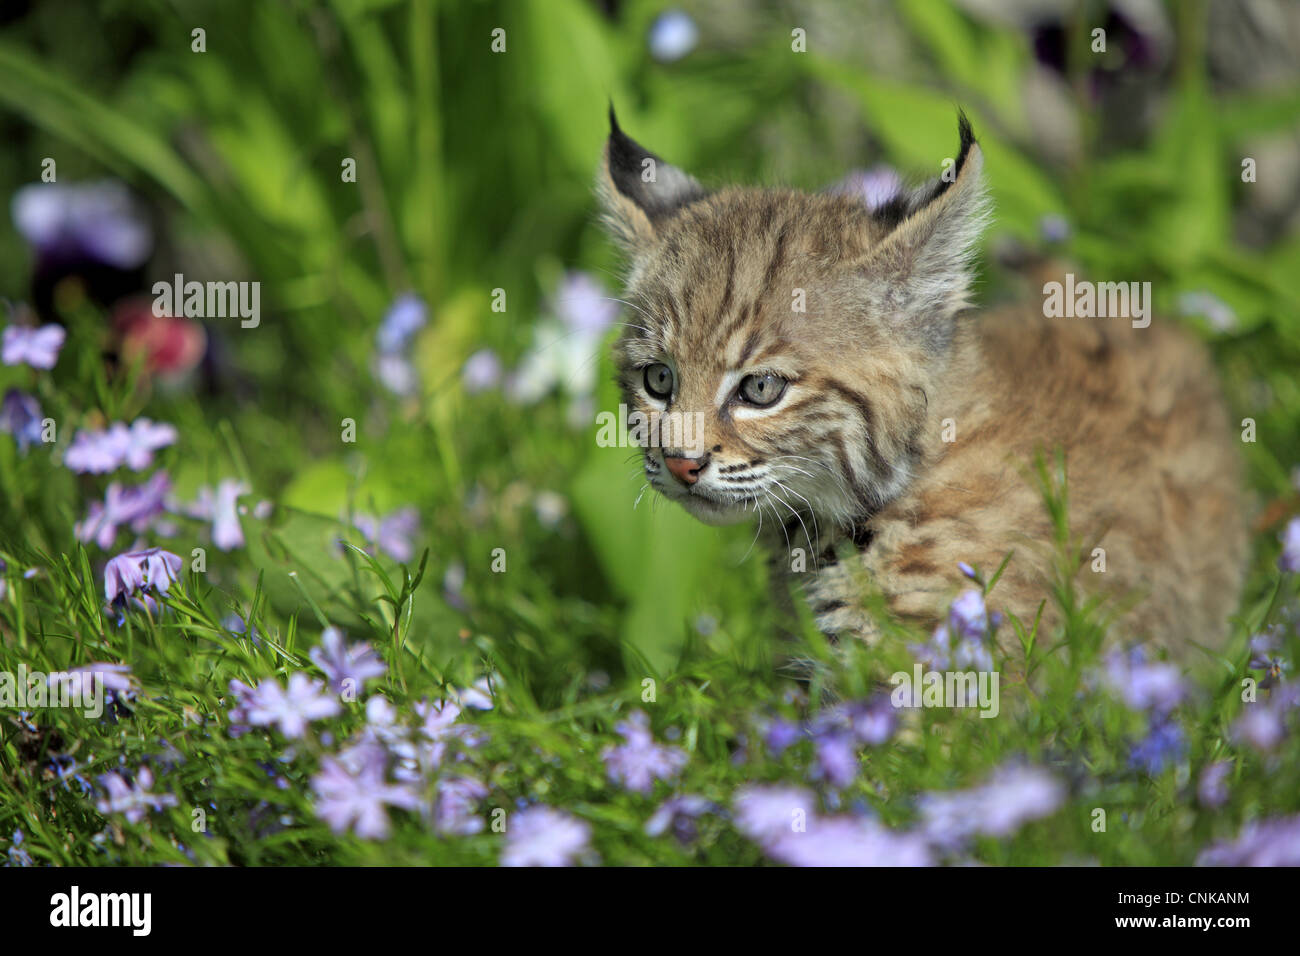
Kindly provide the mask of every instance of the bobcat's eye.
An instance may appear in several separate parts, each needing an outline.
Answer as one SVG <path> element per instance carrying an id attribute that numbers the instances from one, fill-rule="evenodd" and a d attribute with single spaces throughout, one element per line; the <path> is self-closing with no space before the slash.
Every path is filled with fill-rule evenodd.
<path id="1" fill-rule="evenodd" d="M 647 391 L 654 397 L 665 399 L 671 396 L 673 388 L 673 373 L 669 367 L 661 363 L 648 365 L 644 371 L 644 384 Z"/>
<path id="2" fill-rule="evenodd" d="M 787 380 L 771 373 L 760 375 L 748 375 L 740 382 L 739 395 L 747 402 L 756 406 L 769 406 L 775 403 L 783 394 L 788 384 Z"/>

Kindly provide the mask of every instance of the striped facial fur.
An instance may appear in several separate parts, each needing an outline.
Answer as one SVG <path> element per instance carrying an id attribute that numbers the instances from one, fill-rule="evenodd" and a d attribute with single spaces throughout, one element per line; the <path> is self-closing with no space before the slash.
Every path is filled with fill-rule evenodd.
<path id="1" fill-rule="evenodd" d="M 928 184 L 872 213 L 853 196 L 728 187 L 712 193 L 623 134 L 611 114 L 611 130 L 598 183 L 608 223 L 630 257 L 627 330 L 615 348 L 619 379 L 629 410 L 696 426 L 689 448 L 671 428 L 657 445 L 644 449 L 648 484 L 707 523 L 728 523 L 756 517 L 793 530 L 815 547 L 831 528 L 850 529 L 903 492 L 922 463 L 931 393 L 950 361 L 957 313 L 967 304 L 970 251 L 982 228 L 986 211 L 980 151 L 963 116 L 954 175 Z"/>

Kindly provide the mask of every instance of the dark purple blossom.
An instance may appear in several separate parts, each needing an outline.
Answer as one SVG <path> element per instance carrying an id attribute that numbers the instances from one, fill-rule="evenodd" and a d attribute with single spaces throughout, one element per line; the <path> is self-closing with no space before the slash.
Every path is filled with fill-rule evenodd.
<path id="1" fill-rule="evenodd" d="M 107 182 L 76 184 L 46 183 L 23 186 L 14 194 L 11 212 L 16 229 L 36 249 L 41 267 L 86 263 L 107 265 L 120 270 L 133 270 L 146 262 L 152 247 L 152 232 L 121 183 Z"/>
<path id="2" fill-rule="evenodd" d="M 147 592 L 166 593 L 171 583 L 178 580 L 183 559 L 172 553 L 156 547 L 144 550 L 124 553 L 110 559 L 105 568 L 105 595 L 110 605 L 122 605 L 128 599 L 143 595 Z M 145 606 L 150 606 L 153 601 L 147 601 Z"/>

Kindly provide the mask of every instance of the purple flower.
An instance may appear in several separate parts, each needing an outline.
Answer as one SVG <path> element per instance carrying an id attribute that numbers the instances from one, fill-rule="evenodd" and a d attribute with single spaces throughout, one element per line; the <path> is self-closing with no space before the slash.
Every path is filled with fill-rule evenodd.
<path id="1" fill-rule="evenodd" d="M 830 190 L 835 193 L 844 194 L 860 198 L 868 210 L 874 212 L 887 204 L 901 193 L 903 186 L 902 179 L 894 169 L 884 165 L 879 165 L 868 170 L 859 170 L 850 173 Z"/>
<path id="2" fill-rule="evenodd" d="M 923 795 L 918 801 L 925 834 L 933 844 L 947 848 L 959 846 L 976 834 L 1003 837 L 1013 834 L 1025 823 L 1052 814 L 1064 799 L 1064 789 L 1057 780 L 1044 770 L 1030 767 L 1009 767 L 998 770 L 988 782 L 971 790 Z"/>
<path id="3" fill-rule="evenodd" d="M 397 509 L 377 522 L 371 515 L 363 514 L 355 515 L 354 524 L 363 536 L 395 560 L 402 563 L 410 562 L 414 555 L 414 546 L 411 539 L 419 531 L 419 512 L 414 506 Z"/>
<path id="4" fill-rule="evenodd" d="M 418 808 L 420 798 L 404 785 L 387 783 L 383 777 L 382 763 L 371 760 L 352 772 L 338 759 L 325 756 L 321 763 L 321 770 L 312 778 L 312 787 L 316 794 L 315 809 L 318 816 L 327 822 L 334 833 L 342 834 L 351 829 L 359 838 L 380 840 L 385 839 L 391 830 L 386 807 L 391 806 L 409 810 Z"/>
<path id="5" fill-rule="evenodd" d="M 847 713 L 854 736 L 862 743 L 875 747 L 889 741 L 897 730 L 898 722 L 898 713 L 888 696 L 879 696 L 873 700 L 849 705 Z"/>
<path id="6" fill-rule="evenodd" d="M 413 293 L 407 293 L 398 297 L 392 304 L 382 320 L 377 335 L 377 345 L 380 351 L 386 354 L 395 354 L 404 351 L 417 332 L 426 325 L 428 320 L 428 309 L 423 299 Z"/>
<path id="7" fill-rule="evenodd" d="M 51 689 L 65 689 L 70 696 L 89 692 L 97 677 L 106 691 L 110 704 L 115 698 L 129 699 L 135 696 L 138 688 L 129 665 L 118 663 L 92 663 L 62 671 L 48 674 L 47 682 Z"/>
<path id="8" fill-rule="evenodd" d="M 237 479 L 230 478 L 220 481 L 215 491 L 206 485 L 198 490 L 196 501 L 185 511 L 190 517 L 212 522 L 212 543 L 223 552 L 243 547 L 245 540 L 239 517 L 238 498 L 251 493 L 247 484 Z"/>
<path id="9" fill-rule="evenodd" d="M 349 686 L 354 694 L 360 691 L 367 680 L 383 676 L 386 672 L 386 666 L 367 641 L 347 646 L 340 630 L 333 627 L 326 627 L 322 633 L 321 645 L 309 651 L 310 659 L 326 674 L 334 691 L 342 694 Z"/>
<path id="10" fill-rule="evenodd" d="M 1043 239 L 1050 243 L 1058 243 L 1066 241 L 1070 237 L 1071 231 L 1069 221 L 1062 216 L 1055 214 L 1048 214 L 1039 219 L 1039 229 Z"/>
<path id="11" fill-rule="evenodd" d="M 105 568 L 105 588 L 106 600 L 110 603 L 133 596 L 137 592 L 149 590 L 165 593 L 172 582 L 177 581 L 183 559 L 172 553 L 156 547 L 144 550 L 124 553 L 110 559 Z"/>
<path id="12" fill-rule="evenodd" d="M 494 674 L 479 678 L 468 688 L 462 690 L 452 689 L 451 696 L 460 706 L 476 710 L 493 710 L 495 705 L 493 700 L 496 690 L 502 680 L 499 676 Z"/>
<path id="13" fill-rule="evenodd" d="M 1247 823 L 1235 841 L 1216 844 L 1201 853 L 1196 862 L 1203 866 L 1263 867 L 1284 866 L 1291 867 L 1300 866 L 1300 815 Z"/>
<path id="14" fill-rule="evenodd" d="M 1206 291 L 1193 291 L 1181 294 L 1176 304 L 1181 315 L 1188 316 L 1198 315 L 1206 318 L 1212 328 L 1220 332 L 1229 332 L 1237 325 L 1237 318 L 1232 308 L 1216 296 Z"/>
<path id="15" fill-rule="evenodd" d="M 131 270 L 143 264 L 152 249 L 152 233 L 146 221 L 140 216 L 124 186 L 116 182 L 67 185 L 54 183 L 23 186 L 15 193 L 12 203 L 13 220 L 18 232 L 36 249 L 42 266 L 87 263 L 104 264 L 120 270 Z"/>
<path id="16" fill-rule="evenodd" d="M 1229 793 L 1227 781 L 1232 771 L 1232 763 L 1228 761 L 1219 761 L 1210 764 L 1203 770 L 1199 779 L 1197 792 L 1199 801 L 1203 806 L 1213 809 L 1223 806 L 1229 799 Z"/>
<path id="17" fill-rule="evenodd" d="M 695 819 L 706 813 L 716 813 L 720 808 L 714 803 L 701 796 L 695 795 L 677 795 L 665 801 L 645 825 L 645 833 L 652 837 L 659 837 L 670 828 L 679 842 L 685 844 L 692 842 L 696 836 Z"/>
<path id="18" fill-rule="evenodd" d="M 843 788 L 851 784 L 856 777 L 858 769 L 858 760 L 853 736 L 845 730 L 833 729 L 816 734 L 814 748 L 820 777 L 826 779 L 834 786 Z"/>
<path id="19" fill-rule="evenodd" d="M 894 833 L 871 820 L 846 817 L 811 817 L 805 831 L 789 830 L 768 840 L 764 847 L 769 856 L 781 862 L 800 867 L 910 867 L 929 866 L 933 864 L 930 852 L 923 839 L 915 835 Z"/>
<path id="20" fill-rule="evenodd" d="M 25 364 L 38 369 L 52 369 L 57 361 L 58 354 L 64 342 L 66 334 L 63 326 L 48 324 L 37 328 L 29 328 L 11 325 L 5 329 L 3 335 L 2 360 L 5 365 Z"/>
<path id="21" fill-rule="evenodd" d="M 674 9 L 661 13 L 652 23 L 649 30 L 648 43 L 651 56 L 660 62 L 669 63 L 682 59 L 694 49 L 698 41 L 699 33 L 697 26 L 690 16 L 682 10 Z"/>
<path id="22" fill-rule="evenodd" d="M 988 617 L 982 592 L 977 589 L 967 589 L 954 600 L 951 606 L 948 620 L 951 631 L 959 638 L 979 641 L 987 636 L 989 625 Z"/>
<path id="23" fill-rule="evenodd" d="M 1185 739 L 1180 726 L 1171 720 L 1158 716 L 1152 722 L 1146 737 L 1135 745 L 1130 755 L 1130 765 L 1143 770 L 1152 775 L 1157 775 L 1167 767 L 1175 764 L 1185 753 Z"/>
<path id="24" fill-rule="evenodd" d="M 1166 715 L 1181 701 L 1185 693 L 1184 681 L 1178 668 L 1171 664 L 1159 662 L 1147 663 L 1142 647 L 1136 647 L 1127 654 L 1115 650 L 1106 659 L 1105 683 L 1131 709 Z"/>
<path id="25" fill-rule="evenodd" d="M 247 722 L 255 726 L 278 726 L 283 735 L 293 740 L 302 737 L 311 721 L 337 715 L 341 708 L 334 698 L 324 693 L 322 682 L 312 680 L 303 672 L 294 672 L 289 678 L 287 688 L 283 687 L 272 677 L 259 682 L 248 701 Z"/>
<path id="26" fill-rule="evenodd" d="M 175 427 L 168 424 L 156 424 L 144 417 L 132 423 L 129 427 L 120 422 L 114 423 L 105 430 L 79 430 L 65 456 L 64 463 L 71 470 L 78 473 L 107 473 L 125 465 L 138 472 L 152 465 L 154 452 L 175 442 L 179 436 Z"/>
<path id="27" fill-rule="evenodd" d="M 11 845 L 7 853 L 8 861 L 5 866 L 18 867 L 30 867 L 35 865 L 33 859 L 28 851 L 23 848 L 24 836 L 21 830 L 15 830 L 12 836 Z"/>
<path id="28" fill-rule="evenodd" d="M 248 717 L 249 706 L 254 694 L 253 689 L 238 679 L 231 679 L 228 683 L 228 691 L 233 703 L 228 712 L 228 732 L 231 737 L 236 739 L 249 732 L 251 728 Z"/>
<path id="29" fill-rule="evenodd" d="M 615 727 L 626 739 L 626 744 L 606 748 L 602 754 L 610 780 L 633 792 L 648 794 L 657 779 L 671 780 L 679 774 L 689 759 L 687 753 L 679 748 L 654 744 L 649 728 L 649 720 L 642 711 L 631 713 L 628 720 Z"/>
<path id="30" fill-rule="evenodd" d="M 434 827 L 440 834 L 464 836 L 476 834 L 484 830 L 484 820 L 474 812 L 479 802 L 487 796 L 488 788 L 480 781 L 467 777 L 454 777 L 438 780 Z"/>
<path id="31" fill-rule="evenodd" d="M 1281 537 L 1283 547 L 1278 562 L 1279 568 L 1285 572 L 1300 572 L 1300 516 L 1289 521 Z"/>
<path id="32" fill-rule="evenodd" d="M 1232 725 L 1231 734 L 1235 739 L 1243 741 L 1260 752 L 1271 752 L 1281 743 L 1285 736 L 1284 714 L 1271 702 L 1254 702 L 1247 705 L 1243 712 Z"/>
<path id="33" fill-rule="evenodd" d="M 768 749 L 773 756 L 779 757 L 784 751 L 798 742 L 804 736 L 803 731 L 799 724 L 781 718 L 777 718 L 769 723 L 764 733 L 764 740 Z"/>
<path id="34" fill-rule="evenodd" d="M 130 784 L 118 773 L 108 773 L 99 779 L 107 792 L 106 798 L 97 801 L 97 809 L 104 815 L 122 813 L 130 824 L 138 823 L 149 810 L 160 811 L 166 807 L 178 805 L 176 797 L 170 794 L 158 795 L 150 793 L 149 789 L 154 783 L 152 772 L 148 767 L 141 767 L 135 776 L 134 782 Z"/>
<path id="35" fill-rule="evenodd" d="M 92 501 L 86 519 L 75 526 L 75 534 L 81 542 L 93 541 L 103 550 L 111 549 L 121 526 L 125 525 L 138 535 L 147 531 L 153 520 L 166 511 L 166 498 L 171 488 L 171 481 L 166 471 L 159 471 L 142 484 L 134 487 L 124 487 L 120 482 L 113 482 L 108 486 L 103 503 Z"/>
<path id="36" fill-rule="evenodd" d="M 407 397 L 415 394 L 420 383 L 414 366 L 406 357 L 400 354 L 379 353 L 372 359 L 372 370 L 375 377 L 388 391 L 399 397 Z"/>
<path id="37" fill-rule="evenodd" d="M 791 832 L 816 814 L 816 804 L 812 793 L 807 789 L 782 785 L 758 785 L 739 788 L 733 798 L 733 808 L 737 827 L 747 836 L 761 844 L 787 832 Z"/>
<path id="38" fill-rule="evenodd" d="M 467 393 L 474 394 L 494 388 L 500 384 L 503 374 L 503 367 L 499 357 L 493 350 L 484 348 L 476 352 L 467 359 L 462 371 L 462 383 Z"/>
<path id="39" fill-rule="evenodd" d="M 555 867 L 572 865 L 589 850 L 590 828 L 588 824 L 569 815 L 546 806 L 536 806 L 517 812 L 508 823 L 505 846 L 500 859 L 501 865 L 510 867 L 529 866 Z"/>
<path id="40" fill-rule="evenodd" d="M 42 441 L 42 411 L 36 398 L 16 388 L 11 388 L 6 391 L 3 401 L 0 405 L 0 431 L 8 432 L 14 437 L 20 454 L 25 454 L 28 447 Z"/>
<path id="41" fill-rule="evenodd" d="M 553 307 L 556 314 L 567 328 L 587 340 L 597 339 L 611 326 L 617 317 L 619 303 L 607 295 L 607 290 L 588 273 L 575 270 L 567 272 L 554 296 Z"/>

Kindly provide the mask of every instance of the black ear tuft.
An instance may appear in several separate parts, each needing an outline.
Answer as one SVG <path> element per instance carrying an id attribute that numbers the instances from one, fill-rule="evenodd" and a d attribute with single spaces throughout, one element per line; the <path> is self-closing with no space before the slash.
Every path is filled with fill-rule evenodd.
<path id="1" fill-rule="evenodd" d="M 684 205 L 704 197 L 705 191 L 696 181 L 626 135 L 619 127 L 612 101 L 609 108 L 610 129 L 606 158 L 608 175 L 617 192 L 636 205 L 652 223 L 675 212 Z"/>
<path id="2" fill-rule="evenodd" d="M 958 108 L 959 152 L 952 168 L 952 176 L 948 178 L 939 177 L 911 193 L 901 193 L 875 210 L 872 216 L 879 222 L 891 228 L 897 226 L 908 217 L 943 195 L 959 178 L 973 147 L 977 142 L 970 122 L 963 109 Z"/>

